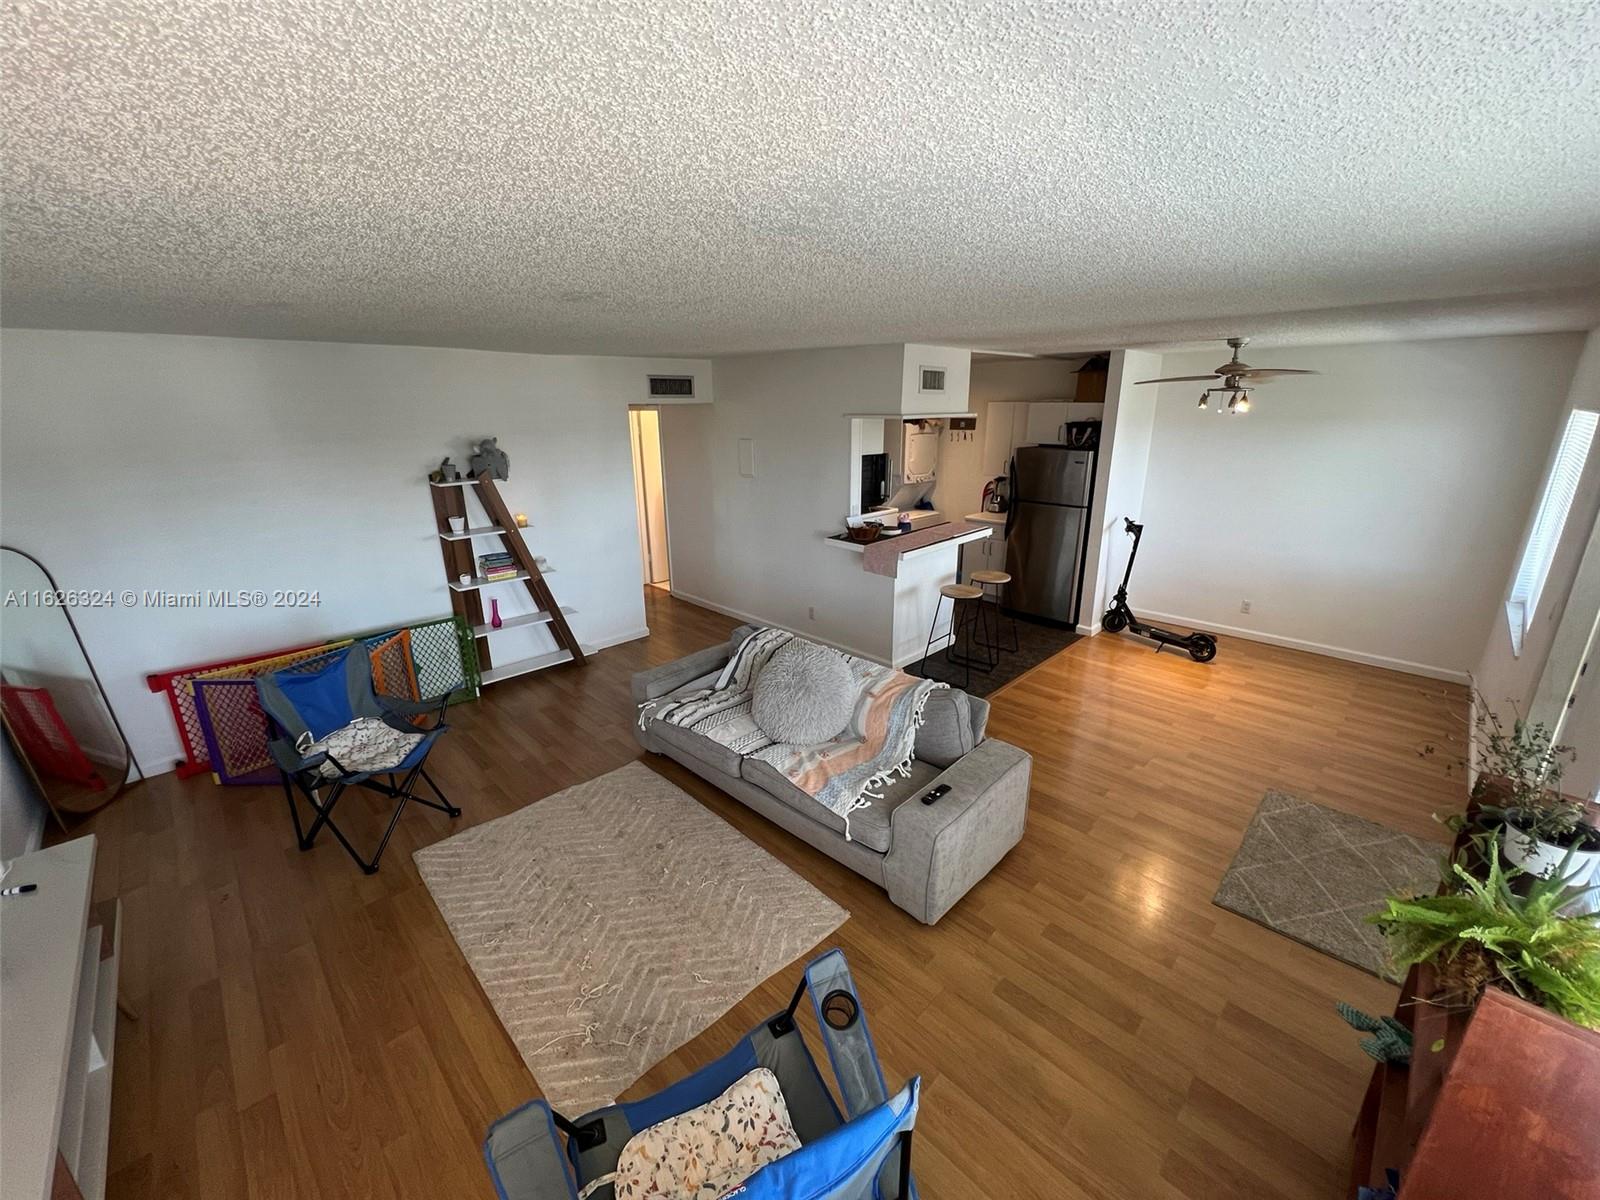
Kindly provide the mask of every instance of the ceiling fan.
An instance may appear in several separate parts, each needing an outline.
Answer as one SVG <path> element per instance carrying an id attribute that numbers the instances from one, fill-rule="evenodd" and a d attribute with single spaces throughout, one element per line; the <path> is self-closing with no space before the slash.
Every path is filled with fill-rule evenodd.
<path id="1" fill-rule="evenodd" d="M 1239 350 L 1249 342 L 1248 338 L 1227 338 L 1225 343 L 1233 349 L 1232 358 L 1207 375 L 1176 377 L 1135 381 L 1140 384 L 1203 381 L 1213 382 L 1220 377 L 1221 383 L 1202 392 L 1198 405 L 1201 409 L 1208 409 L 1212 393 L 1229 395 L 1225 410 L 1236 415 L 1250 412 L 1249 392 L 1257 386 L 1280 376 L 1319 374 L 1313 370 L 1251 367 L 1239 359 Z"/>

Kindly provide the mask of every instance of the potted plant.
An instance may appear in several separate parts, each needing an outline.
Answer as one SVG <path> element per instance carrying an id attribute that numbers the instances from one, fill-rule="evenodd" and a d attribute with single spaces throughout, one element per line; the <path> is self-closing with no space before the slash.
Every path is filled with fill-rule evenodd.
<path id="1" fill-rule="evenodd" d="M 1555 744 L 1550 730 L 1542 723 L 1529 723 L 1518 715 L 1508 732 L 1498 715 L 1480 701 L 1478 727 L 1481 739 L 1480 776 L 1475 792 L 1482 818 L 1503 824 L 1506 833 L 1500 846 L 1510 864 L 1540 878 L 1552 878 L 1559 870 L 1574 886 L 1600 880 L 1600 834 L 1586 818 L 1586 806 L 1580 801 L 1561 795 L 1560 782 L 1566 765 L 1574 755 L 1568 747 Z"/>
<path id="2" fill-rule="evenodd" d="M 1449 1005 L 1473 1006 L 1486 986 L 1501 986 L 1584 1027 L 1600 1029 L 1600 909 L 1577 915 L 1565 915 L 1593 900 L 1590 889 L 1573 885 L 1570 875 L 1532 876 L 1520 895 L 1509 883 L 1521 870 L 1503 871 L 1496 850 L 1497 835 L 1491 831 L 1486 839 L 1487 876 L 1480 881 L 1457 862 L 1451 864 L 1447 891 L 1421 898 L 1390 897 L 1383 911 L 1367 918 L 1383 932 L 1393 961 L 1401 967 L 1432 961 L 1442 988 L 1437 999 Z"/>

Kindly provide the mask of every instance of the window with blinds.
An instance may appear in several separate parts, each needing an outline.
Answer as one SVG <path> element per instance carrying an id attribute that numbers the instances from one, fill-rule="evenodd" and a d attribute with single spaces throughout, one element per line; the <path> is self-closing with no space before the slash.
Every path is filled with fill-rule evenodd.
<path id="1" fill-rule="evenodd" d="M 1506 607 L 1513 648 L 1520 654 L 1523 637 L 1531 625 L 1600 423 L 1600 412 L 1575 409 L 1570 415 L 1560 440 L 1552 468 L 1544 488 Z"/>

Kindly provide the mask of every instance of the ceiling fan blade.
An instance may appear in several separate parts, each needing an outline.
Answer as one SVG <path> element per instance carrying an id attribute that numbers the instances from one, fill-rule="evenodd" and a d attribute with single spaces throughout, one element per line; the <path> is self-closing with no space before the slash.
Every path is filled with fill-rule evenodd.
<path id="1" fill-rule="evenodd" d="M 1276 368 L 1245 368 L 1231 373 L 1245 378 L 1253 382 L 1259 382 L 1280 376 L 1297 375 L 1315 375 L 1321 373 L 1314 370 Z"/>
<path id="2" fill-rule="evenodd" d="M 1199 381 L 1215 382 L 1217 378 L 1216 374 L 1152 379 L 1135 381 L 1136 385 L 1142 384 Z"/>

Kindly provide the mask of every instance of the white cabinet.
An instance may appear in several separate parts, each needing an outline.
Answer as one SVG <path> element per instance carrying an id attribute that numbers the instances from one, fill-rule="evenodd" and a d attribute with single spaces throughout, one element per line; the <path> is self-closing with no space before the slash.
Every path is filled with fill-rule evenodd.
<path id="1" fill-rule="evenodd" d="M 0 970 L 5 993 L 0 1012 L 0 1159 L 0 1200 L 39 1200 L 50 1195 L 58 1153 L 86 1200 L 100 1200 L 105 1191 L 120 942 L 120 904 L 110 903 L 90 922 L 96 840 L 90 835 L 15 859 L 5 877 L 5 886 L 35 885 L 35 891 L 5 898 Z"/>
<path id="2" fill-rule="evenodd" d="M 982 469 L 985 481 L 1008 474 L 1013 450 L 1018 444 L 1025 444 L 1030 404 L 1014 402 L 994 402 L 987 406 L 983 420 L 984 438 Z"/>

